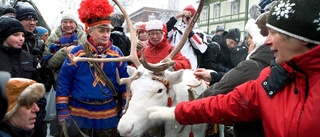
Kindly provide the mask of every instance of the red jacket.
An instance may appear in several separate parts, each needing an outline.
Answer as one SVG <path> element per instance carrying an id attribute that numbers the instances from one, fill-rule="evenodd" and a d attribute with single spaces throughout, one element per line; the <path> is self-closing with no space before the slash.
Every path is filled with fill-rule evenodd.
<path id="1" fill-rule="evenodd" d="M 169 44 L 166 40 L 164 40 L 160 43 L 157 45 L 152 45 L 149 39 L 148 44 L 148 48 L 147 46 L 144 50 L 144 54 L 147 61 L 154 64 L 158 63 L 166 57 L 174 48 L 174 47 Z M 179 52 L 171 59 L 175 61 L 175 66 L 174 64 L 173 68 L 175 71 L 181 69 L 191 69 L 191 65 L 189 60 Z M 140 57 L 141 52 L 139 52 L 138 56 Z"/>
<path id="2" fill-rule="evenodd" d="M 213 123 L 231 124 L 235 122 L 256 120 L 262 118 L 265 133 L 266 137 L 314 137 L 319 136 L 320 130 L 320 75 L 320 44 L 318 46 L 306 53 L 295 57 L 291 60 L 283 64 L 282 67 L 286 70 L 289 77 L 284 87 L 277 90 L 273 96 L 268 96 L 269 90 L 267 93 L 263 85 L 265 85 L 264 81 L 270 76 L 271 78 L 271 67 L 268 67 L 262 71 L 258 79 L 254 81 L 250 81 L 237 87 L 231 92 L 229 94 L 214 96 L 190 102 L 181 103 L 176 106 L 175 113 L 176 118 L 180 124 Z M 275 82 L 279 79 L 276 79 L 271 82 Z"/>

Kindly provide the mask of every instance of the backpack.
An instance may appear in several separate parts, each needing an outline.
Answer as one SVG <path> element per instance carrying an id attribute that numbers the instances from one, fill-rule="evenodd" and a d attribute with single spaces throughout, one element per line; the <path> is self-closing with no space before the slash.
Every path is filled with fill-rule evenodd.
<path id="1" fill-rule="evenodd" d="M 123 56 L 128 56 L 130 53 L 131 42 L 128 36 L 126 36 L 124 32 L 116 31 L 112 31 L 110 36 L 112 40 L 113 44 L 114 45 L 118 47 L 122 52 L 125 55 Z"/>

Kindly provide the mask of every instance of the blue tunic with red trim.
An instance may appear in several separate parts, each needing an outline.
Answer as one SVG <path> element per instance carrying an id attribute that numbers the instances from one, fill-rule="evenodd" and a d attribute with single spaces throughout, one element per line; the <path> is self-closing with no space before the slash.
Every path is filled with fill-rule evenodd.
<path id="1" fill-rule="evenodd" d="M 61 67 L 56 94 L 57 98 L 57 106 L 58 115 L 71 114 L 72 117 L 76 122 L 80 128 L 93 129 L 108 129 L 117 127 L 119 119 L 116 109 L 117 105 L 114 94 L 103 80 L 100 79 L 92 66 L 87 62 L 77 62 L 76 65 L 68 65 L 70 61 L 67 57 Z M 122 95 L 123 100 L 121 105 L 125 104 L 126 85 L 118 85 L 116 78 L 116 68 L 119 72 L 120 78 L 124 78 L 129 76 L 127 72 L 127 62 L 109 62 L 105 63 L 99 63 L 99 65 L 113 84 L 117 92 Z M 105 58 L 117 58 L 123 56 L 121 50 L 115 46 L 114 47 L 110 41 L 100 52 L 90 38 L 88 38 L 87 42 L 89 50 L 93 55 L 102 55 L 107 57 Z M 79 57 L 87 57 L 82 46 L 77 46 L 69 53 Z"/>

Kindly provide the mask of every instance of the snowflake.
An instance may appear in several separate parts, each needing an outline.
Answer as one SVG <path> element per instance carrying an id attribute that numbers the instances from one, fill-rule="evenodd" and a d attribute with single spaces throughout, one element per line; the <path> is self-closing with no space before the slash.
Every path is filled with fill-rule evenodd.
<path id="1" fill-rule="evenodd" d="M 320 31 L 320 18 L 319 19 L 315 19 L 313 23 L 317 23 L 317 24 L 319 27 L 318 26 L 317 31 Z M 320 16 L 320 12 L 319 15 Z"/>
<path id="2" fill-rule="evenodd" d="M 273 11 L 272 15 L 276 15 L 277 16 L 277 20 L 278 20 L 282 17 L 287 18 L 289 18 L 289 13 L 293 13 L 296 11 L 291 7 L 295 6 L 295 3 L 290 3 L 290 1 L 284 2 L 285 1 L 280 1 L 280 5 L 279 3 L 275 8 L 274 13 Z"/>

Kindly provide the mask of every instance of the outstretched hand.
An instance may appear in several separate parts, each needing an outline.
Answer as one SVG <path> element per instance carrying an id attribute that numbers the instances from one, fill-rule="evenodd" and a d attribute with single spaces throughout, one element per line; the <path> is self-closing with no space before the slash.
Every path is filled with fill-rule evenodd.
<path id="1" fill-rule="evenodd" d="M 208 70 L 203 68 L 199 68 L 195 70 L 194 73 L 195 77 L 200 80 L 205 80 L 203 81 L 209 82 L 213 79 L 212 78 L 210 74 L 210 73 L 214 71 L 212 70 Z"/>
<path id="2" fill-rule="evenodd" d="M 149 119 L 154 120 L 164 120 L 168 121 L 171 120 L 175 120 L 175 115 L 174 113 L 175 107 L 161 107 L 157 106 L 155 107 L 151 107 L 147 109 L 147 111 Z"/>

